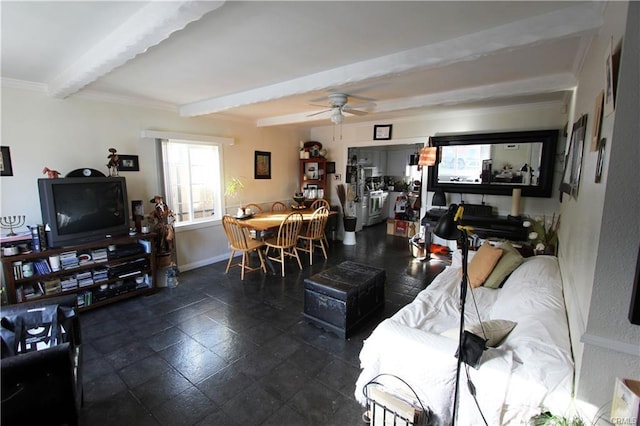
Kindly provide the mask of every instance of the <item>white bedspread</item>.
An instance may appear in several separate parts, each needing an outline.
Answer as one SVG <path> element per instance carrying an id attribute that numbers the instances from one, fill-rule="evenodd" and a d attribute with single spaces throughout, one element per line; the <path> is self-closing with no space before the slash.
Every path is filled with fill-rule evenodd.
<path id="1" fill-rule="evenodd" d="M 465 311 L 465 323 L 469 325 L 479 321 L 474 305 L 478 306 L 481 320 L 505 319 L 517 322 L 517 326 L 499 347 L 485 350 L 479 370 L 468 367 L 469 375 L 476 388 L 478 402 L 489 425 L 519 424 L 539 412 L 541 406 L 564 409 L 571 395 L 573 376 L 573 365 L 560 276 L 556 257 L 538 256 L 526 260 L 509 278 L 503 288 L 496 290 L 481 287 L 468 291 Z M 442 336 L 442 332 L 459 327 L 460 268 L 453 266 L 444 270 L 429 287 L 421 292 L 414 301 L 380 324 L 366 340 L 360 355 L 362 371 L 356 383 L 355 397 L 364 405 L 367 401 L 362 392 L 367 383 L 381 373 L 399 376 L 414 389 L 421 401 L 433 411 L 435 424 L 451 424 L 456 364 L 457 340 Z M 458 417 L 459 424 L 466 425 L 484 424 L 477 408 L 467 389 L 466 374 L 464 368 L 461 376 Z M 405 394 L 398 382 L 381 377 L 378 381 Z"/>

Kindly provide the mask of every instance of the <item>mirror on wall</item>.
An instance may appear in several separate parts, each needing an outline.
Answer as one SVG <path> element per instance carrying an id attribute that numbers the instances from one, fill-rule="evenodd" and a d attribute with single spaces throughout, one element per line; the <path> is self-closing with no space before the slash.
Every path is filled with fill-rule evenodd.
<path id="1" fill-rule="evenodd" d="M 533 197 L 551 197 L 554 165 L 554 159 L 559 131 L 555 130 L 436 136 L 431 139 L 433 146 L 438 147 L 436 166 L 429 167 L 428 190 L 461 193 L 471 193 L 501 195 L 511 195 L 513 187 L 522 187 L 522 195 Z"/>

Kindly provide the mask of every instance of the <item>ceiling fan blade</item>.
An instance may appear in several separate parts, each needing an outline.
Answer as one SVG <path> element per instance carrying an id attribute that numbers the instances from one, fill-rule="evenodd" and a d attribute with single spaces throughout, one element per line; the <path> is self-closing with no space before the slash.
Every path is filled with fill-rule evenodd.
<path id="1" fill-rule="evenodd" d="M 342 110 L 345 113 L 362 116 L 369 114 L 365 111 L 357 110 L 358 109 L 353 109 L 349 107 L 343 107 Z"/>
<path id="2" fill-rule="evenodd" d="M 330 109 L 326 109 L 324 110 L 315 112 L 307 115 L 307 117 L 310 117 L 322 114 L 328 112 L 333 111 Z"/>

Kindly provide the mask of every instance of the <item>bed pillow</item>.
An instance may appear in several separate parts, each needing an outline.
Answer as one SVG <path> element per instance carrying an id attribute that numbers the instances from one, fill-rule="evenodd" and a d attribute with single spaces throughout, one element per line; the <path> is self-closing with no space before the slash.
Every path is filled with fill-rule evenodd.
<path id="1" fill-rule="evenodd" d="M 505 320 L 490 320 L 482 322 L 482 326 L 478 323 L 467 325 L 464 329 L 480 337 L 486 336 L 487 341 L 485 346 L 492 347 L 497 347 L 513 329 L 517 324 L 516 322 Z M 445 331 L 441 335 L 450 339 L 459 340 L 459 328 L 455 327 Z"/>
<path id="2" fill-rule="evenodd" d="M 515 327 L 517 323 L 509 320 L 489 320 L 482 322 L 482 325 L 478 323 L 467 326 L 466 329 L 472 333 L 482 337 L 483 335 L 487 338 L 486 346 L 491 347 L 497 347 Z M 484 334 L 482 333 L 484 328 Z"/>
<path id="3" fill-rule="evenodd" d="M 493 270 L 503 253 L 503 250 L 492 246 L 488 241 L 483 244 L 469 263 L 468 268 L 468 277 L 469 285 L 473 288 L 481 286 Z"/>
<path id="4" fill-rule="evenodd" d="M 497 247 L 503 249 L 503 253 L 493 270 L 483 284 L 484 287 L 497 289 L 505 280 L 524 260 L 523 256 L 508 242 L 504 242 Z"/>

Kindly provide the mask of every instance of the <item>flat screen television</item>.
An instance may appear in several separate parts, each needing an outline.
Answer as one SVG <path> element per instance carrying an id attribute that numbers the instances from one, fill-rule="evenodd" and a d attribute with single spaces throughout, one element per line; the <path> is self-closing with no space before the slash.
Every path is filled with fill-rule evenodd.
<path id="1" fill-rule="evenodd" d="M 47 247 L 61 247 L 86 243 L 110 237 L 125 235 L 129 232 L 129 215 L 126 182 L 124 177 L 73 177 L 71 178 L 45 179 L 38 179 L 38 185 L 43 223 L 47 226 Z"/>

